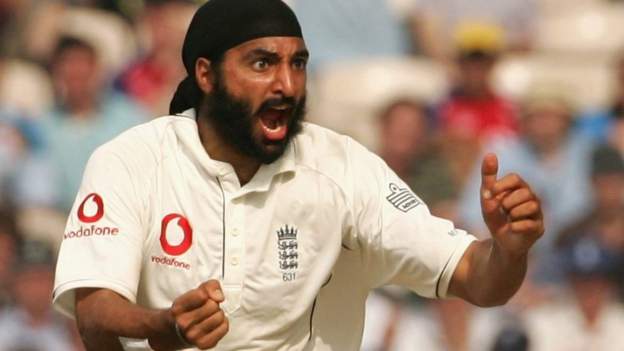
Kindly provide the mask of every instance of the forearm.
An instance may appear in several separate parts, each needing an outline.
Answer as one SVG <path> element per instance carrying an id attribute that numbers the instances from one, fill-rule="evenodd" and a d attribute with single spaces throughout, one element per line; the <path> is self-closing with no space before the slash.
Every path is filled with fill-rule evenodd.
<path id="1" fill-rule="evenodd" d="M 519 289 L 525 277 L 527 268 L 527 255 L 513 256 L 505 252 L 497 245 L 495 241 L 490 239 L 473 243 L 465 254 L 465 264 L 458 266 L 451 282 L 449 289 L 452 294 L 462 298 L 476 305 L 484 307 L 501 305 L 506 303 Z"/>
<path id="2" fill-rule="evenodd" d="M 80 289 L 76 294 L 76 313 L 78 326 L 83 340 L 89 351 L 108 350 L 123 350 L 118 340 L 119 337 L 124 337 L 138 339 L 160 340 L 163 345 L 162 340 L 171 340 L 167 348 L 174 349 L 178 341 L 173 327 L 173 323 L 167 315 L 167 311 L 147 309 L 132 303 L 112 291 L 105 289 Z"/>

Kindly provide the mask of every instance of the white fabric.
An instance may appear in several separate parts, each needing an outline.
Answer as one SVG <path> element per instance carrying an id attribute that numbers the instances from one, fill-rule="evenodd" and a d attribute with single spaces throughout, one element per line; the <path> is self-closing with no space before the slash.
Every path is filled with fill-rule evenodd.
<path id="1" fill-rule="evenodd" d="M 70 216 L 58 260 L 54 296 L 55 305 L 66 314 L 73 315 L 74 289 L 82 287 L 101 287 L 114 290 L 134 302 L 150 308 L 168 308 L 176 297 L 210 279 L 219 279 L 227 300 L 221 305 L 230 320 L 230 330 L 216 350 L 358 350 L 360 345 L 366 296 L 371 288 L 391 283 L 406 286 L 426 297 L 445 296 L 455 266 L 474 237 L 454 228 L 451 222 L 433 217 L 426 207 L 380 159 L 349 138 L 308 123 L 280 159 L 272 164 L 262 166 L 250 182 L 241 188 L 231 165 L 210 159 L 201 144 L 192 111 L 186 111 L 187 116 L 163 117 L 132 129 L 98 149 L 89 161 L 80 190 Z M 192 232 L 192 242 L 187 251 L 182 250 L 186 223 L 188 233 Z M 296 237 L 279 239 L 278 232 L 293 234 L 296 230 Z M 165 252 L 166 244 L 175 247 Z"/>
<path id="2" fill-rule="evenodd" d="M 589 328 L 575 300 L 564 297 L 551 304 L 544 305 L 534 310 L 530 310 L 526 317 L 525 323 L 531 342 L 531 349 L 537 351 L 604 351 L 619 350 L 624 347 L 624 306 L 618 302 L 606 302 L 593 326 Z"/>

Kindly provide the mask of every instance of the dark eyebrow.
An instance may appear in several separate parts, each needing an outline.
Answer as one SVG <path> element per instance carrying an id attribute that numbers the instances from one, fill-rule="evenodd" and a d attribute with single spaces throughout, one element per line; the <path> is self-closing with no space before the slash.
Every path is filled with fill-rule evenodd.
<path id="1" fill-rule="evenodd" d="M 258 48 L 251 51 L 244 55 L 244 59 L 246 60 L 250 60 L 259 57 L 267 57 L 272 60 L 279 60 L 279 55 L 275 52 L 260 48 Z"/>
<path id="2" fill-rule="evenodd" d="M 258 57 L 266 57 L 270 59 L 275 61 L 279 60 L 279 55 L 275 52 L 266 49 L 258 48 L 251 51 L 244 55 L 244 60 L 250 60 L 254 59 Z M 307 49 L 303 49 L 297 52 L 292 56 L 296 58 L 301 58 L 308 59 L 310 55 Z"/>
<path id="3" fill-rule="evenodd" d="M 294 55 L 295 58 L 300 58 L 307 59 L 311 56 L 310 55 L 307 49 L 303 49 L 301 50 L 296 52 Z"/>

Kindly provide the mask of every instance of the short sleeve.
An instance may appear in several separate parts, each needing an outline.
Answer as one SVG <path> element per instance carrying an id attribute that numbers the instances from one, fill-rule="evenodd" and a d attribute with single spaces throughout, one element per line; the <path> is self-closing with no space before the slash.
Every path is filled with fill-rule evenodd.
<path id="1" fill-rule="evenodd" d="M 81 185 L 66 225 L 57 263 L 53 301 L 56 308 L 67 315 L 74 316 L 74 291 L 79 288 L 105 288 L 117 292 L 132 302 L 136 302 L 136 296 L 142 259 L 142 248 L 144 236 L 142 196 L 134 174 L 124 161 L 121 153 L 111 147 L 104 146 L 95 151 L 87 164 Z"/>
<path id="2" fill-rule="evenodd" d="M 396 284 L 410 289 L 423 297 L 446 297 L 449 283 L 456 267 L 468 246 L 474 241 L 475 237 L 456 227 L 452 222 L 432 215 L 423 201 L 378 157 L 358 145 L 353 145 L 350 160 L 354 179 L 353 208 L 358 239 L 364 252 L 365 267 L 368 271 L 369 283 L 372 288 L 388 284 Z"/>

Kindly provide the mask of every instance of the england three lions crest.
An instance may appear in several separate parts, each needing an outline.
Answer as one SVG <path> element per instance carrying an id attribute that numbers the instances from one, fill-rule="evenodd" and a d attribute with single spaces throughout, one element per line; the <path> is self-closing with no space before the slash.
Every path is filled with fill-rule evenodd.
<path id="1" fill-rule="evenodd" d="M 290 227 L 287 225 L 276 231 L 277 237 L 279 267 L 284 281 L 292 281 L 296 279 L 296 274 L 298 267 L 298 244 L 297 239 L 298 229 L 294 227 Z"/>

